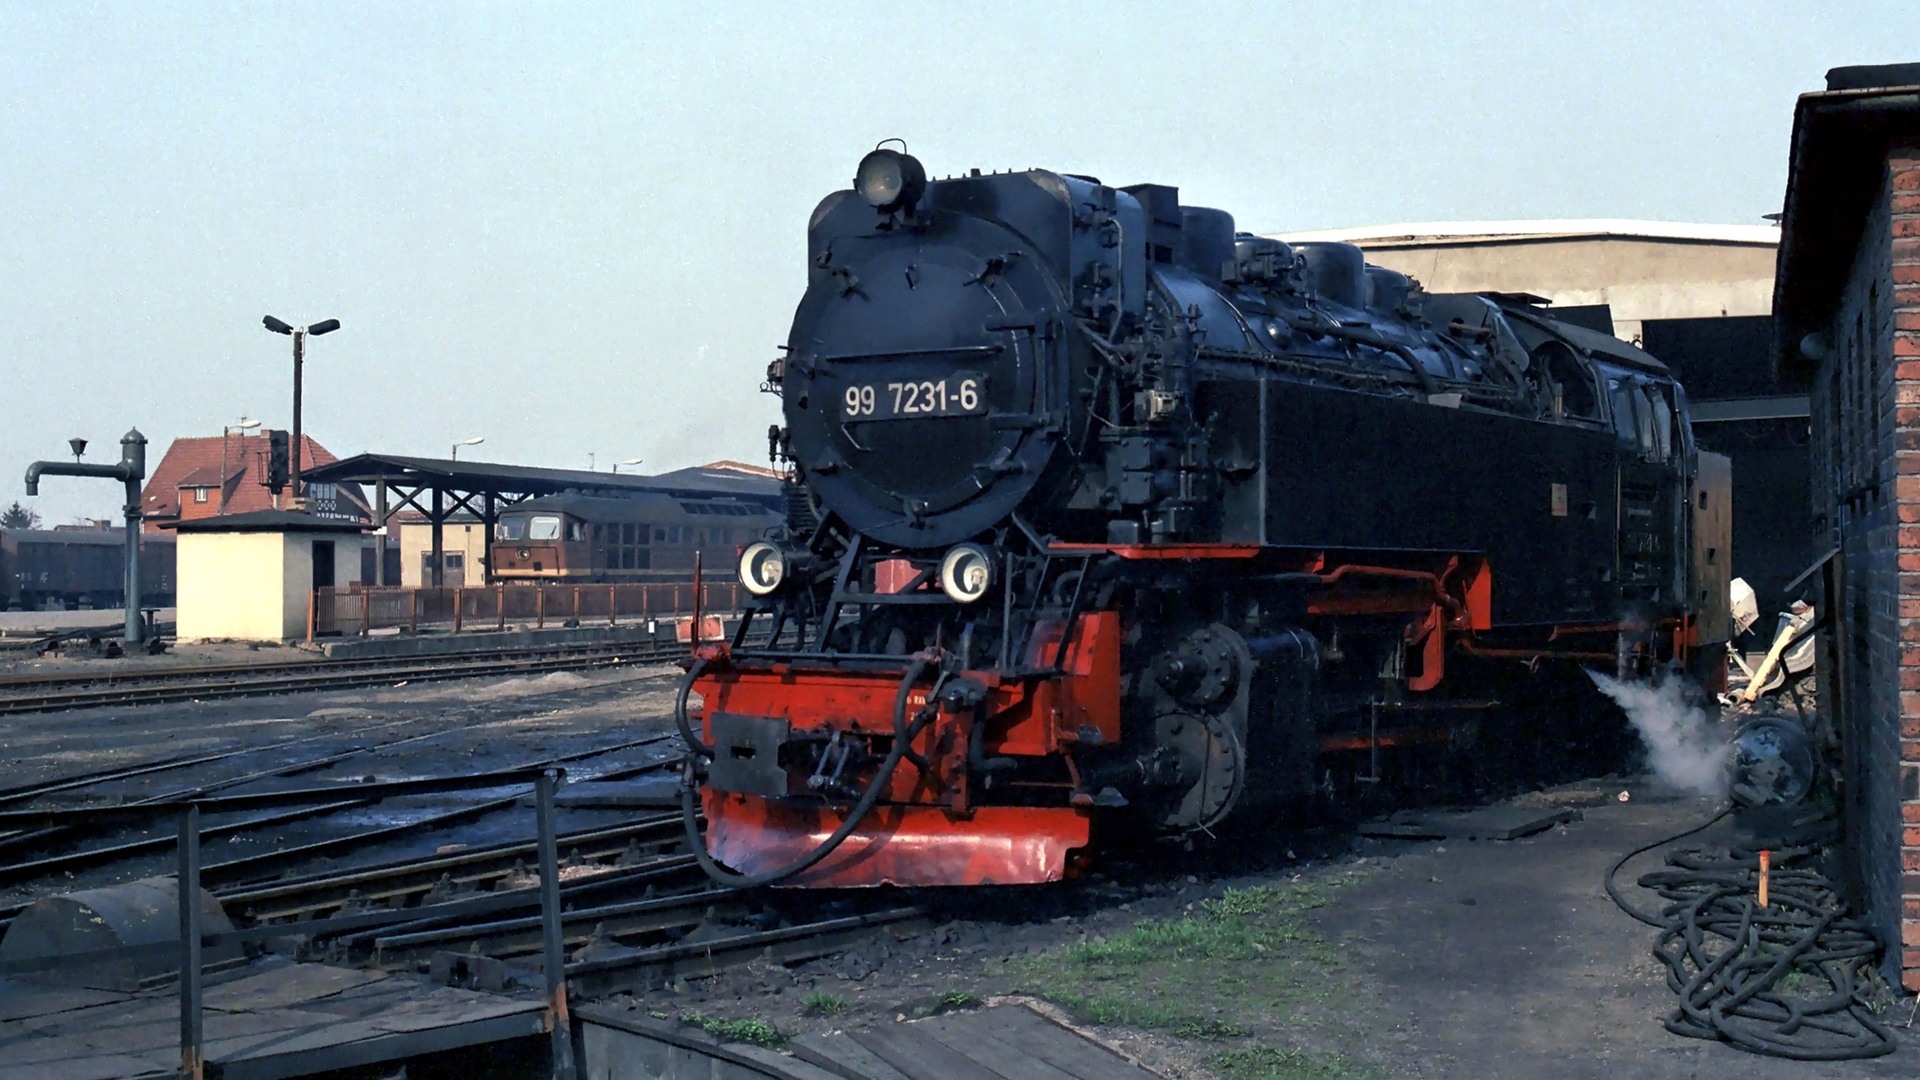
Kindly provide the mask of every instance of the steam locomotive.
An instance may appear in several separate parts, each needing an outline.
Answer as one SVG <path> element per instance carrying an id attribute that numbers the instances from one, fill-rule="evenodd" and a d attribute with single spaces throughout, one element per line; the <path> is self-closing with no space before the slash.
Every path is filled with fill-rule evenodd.
<path id="1" fill-rule="evenodd" d="M 1381 774 L 1396 753 L 1458 738 L 1512 679 L 1597 665 L 1627 673 L 1685 664 L 1709 674 L 1726 636 L 1727 490 L 1726 462 L 1695 450 L 1683 391 L 1658 360 L 1614 337 L 1555 320 L 1543 299 L 1521 295 L 1432 295 L 1344 243 L 1288 243 L 1240 233 L 1226 211 L 1181 204 L 1177 189 L 1037 170 L 930 180 L 914 157 L 882 147 L 860 161 L 852 187 L 826 196 L 809 222 L 807 289 L 766 386 L 785 407 L 770 448 L 793 476 L 786 525 L 743 551 L 738 573 L 755 600 L 738 635 L 695 653 L 677 713 L 691 751 L 684 800 L 690 842 L 712 876 L 731 885 L 961 885 L 1047 882 L 1077 871 L 1097 827 L 1176 837 Z"/>

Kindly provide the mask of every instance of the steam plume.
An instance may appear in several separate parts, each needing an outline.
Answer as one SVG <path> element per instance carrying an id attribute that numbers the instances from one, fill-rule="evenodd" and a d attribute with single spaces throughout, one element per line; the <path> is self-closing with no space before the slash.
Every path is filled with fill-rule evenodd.
<path id="1" fill-rule="evenodd" d="M 1713 718 L 1686 700 L 1686 683 L 1674 677 L 1656 686 L 1646 682 L 1621 680 L 1592 670 L 1587 673 L 1601 691 L 1623 709 L 1648 751 L 1650 765 L 1658 778 L 1673 787 L 1700 795 L 1717 797 L 1726 794 L 1727 765 L 1732 749 L 1720 734 Z"/>

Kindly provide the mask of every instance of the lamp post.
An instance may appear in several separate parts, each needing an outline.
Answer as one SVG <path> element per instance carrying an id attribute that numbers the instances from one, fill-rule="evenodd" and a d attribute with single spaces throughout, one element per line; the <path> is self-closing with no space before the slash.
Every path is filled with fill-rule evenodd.
<path id="1" fill-rule="evenodd" d="M 243 418 L 238 424 L 223 426 L 222 459 L 220 478 L 221 491 L 218 512 L 222 516 L 227 512 L 228 492 L 228 438 L 232 430 L 245 431 L 259 426 L 260 421 Z"/>
<path id="2" fill-rule="evenodd" d="M 621 466 L 635 466 L 643 463 L 643 459 L 639 458 L 634 458 L 615 463 L 613 470 L 614 474 L 618 474 Z"/>
<path id="3" fill-rule="evenodd" d="M 471 446 L 480 444 L 485 441 L 484 437 L 477 436 L 456 442 L 451 445 L 450 455 L 453 460 L 457 460 L 458 449 L 462 446 Z"/>
<path id="4" fill-rule="evenodd" d="M 273 332 L 292 336 L 294 365 L 292 422 L 289 485 L 291 498 L 298 500 L 301 494 L 301 465 L 302 443 L 301 427 L 302 409 L 302 380 L 304 349 L 304 338 L 309 334 L 317 336 L 332 332 L 341 326 L 339 319 L 329 319 L 304 327 L 296 328 L 268 314 L 261 320 L 264 327 Z"/>

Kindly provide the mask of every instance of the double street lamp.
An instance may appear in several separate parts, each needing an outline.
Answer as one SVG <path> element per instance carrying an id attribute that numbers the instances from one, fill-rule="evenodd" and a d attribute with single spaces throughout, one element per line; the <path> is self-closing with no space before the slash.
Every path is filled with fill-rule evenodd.
<path id="1" fill-rule="evenodd" d="M 304 327 L 296 328 L 268 314 L 262 321 L 264 327 L 273 332 L 292 336 L 294 365 L 293 402 L 289 483 L 291 495 L 298 500 L 301 492 L 300 480 L 302 445 L 301 423 L 302 413 L 302 379 L 304 348 L 304 339 L 307 335 L 320 336 L 338 329 L 342 326 L 338 319 L 329 319 Z"/>

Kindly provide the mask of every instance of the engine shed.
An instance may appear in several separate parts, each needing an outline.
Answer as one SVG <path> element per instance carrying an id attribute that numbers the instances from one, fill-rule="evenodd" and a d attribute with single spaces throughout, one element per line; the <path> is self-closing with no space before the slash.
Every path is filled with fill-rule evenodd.
<path id="1" fill-rule="evenodd" d="M 1888 974 L 1910 990 L 1920 990 L 1920 649 L 1920 486 L 1920 64 L 1833 69 L 1825 90 L 1801 95 L 1796 106 L 1774 300 L 1774 374 L 1805 391 L 1811 404 L 1812 512 L 1808 540 L 1824 558 L 1821 612 L 1830 621 L 1819 660 L 1823 702 L 1840 744 L 1839 789 L 1850 875 L 1888 952 Z"/>

